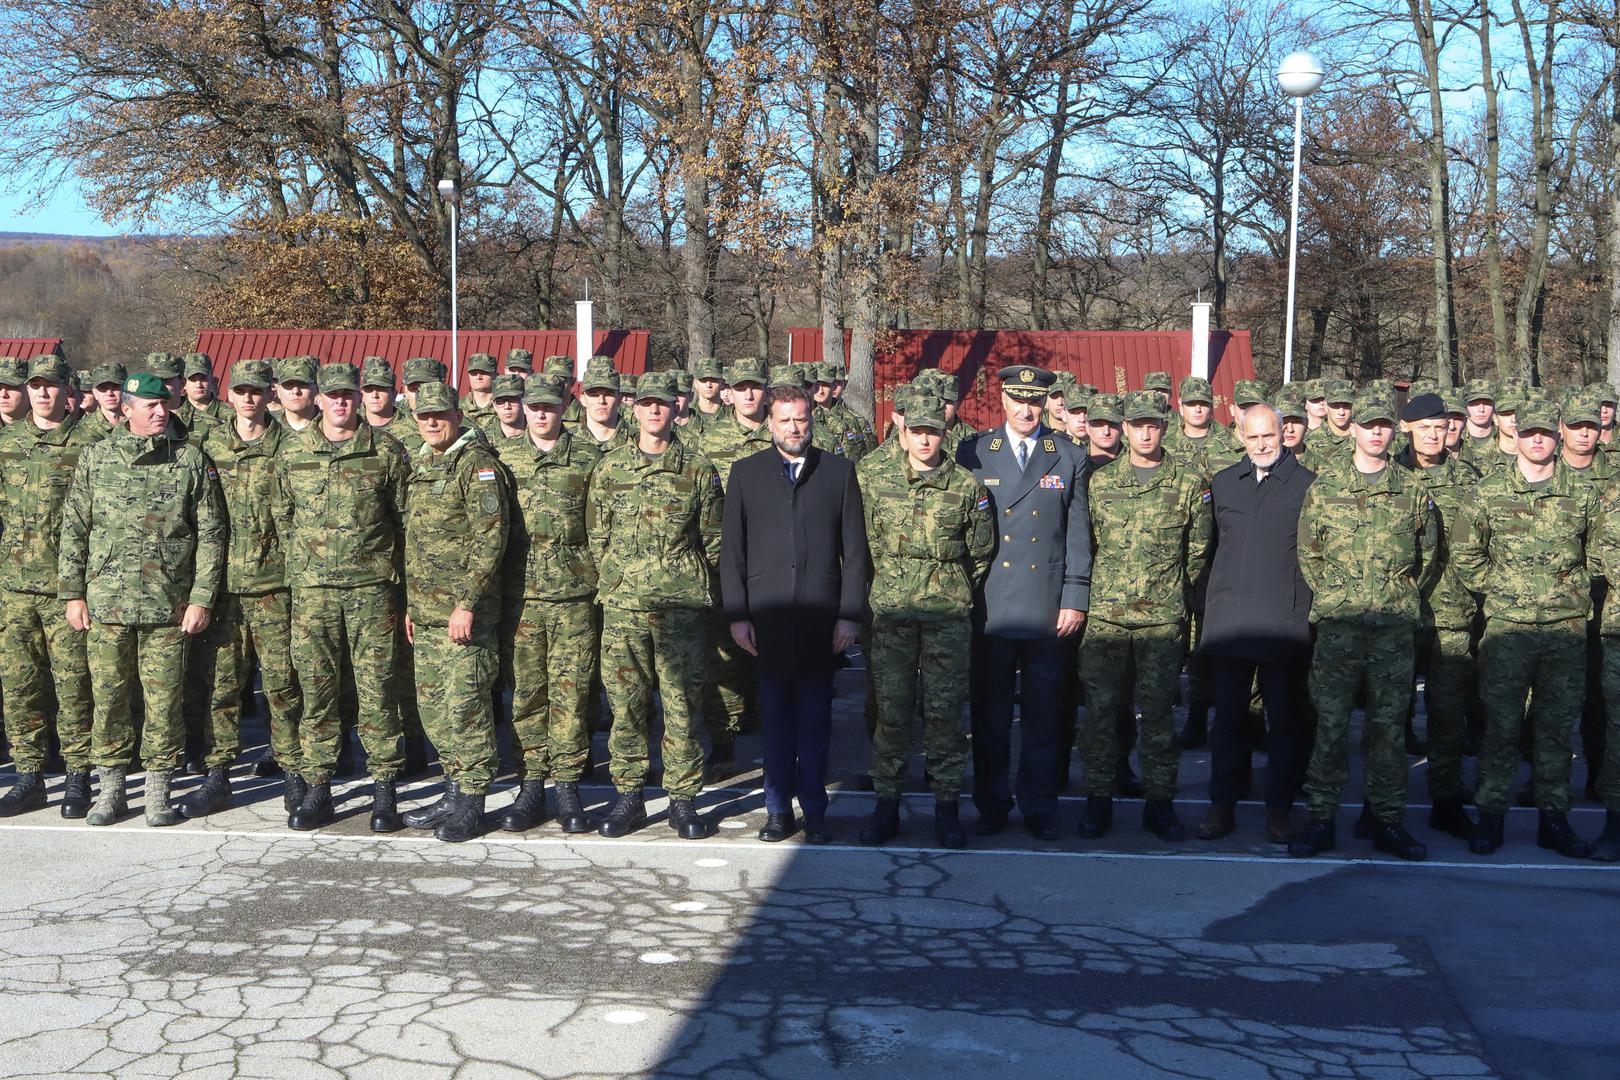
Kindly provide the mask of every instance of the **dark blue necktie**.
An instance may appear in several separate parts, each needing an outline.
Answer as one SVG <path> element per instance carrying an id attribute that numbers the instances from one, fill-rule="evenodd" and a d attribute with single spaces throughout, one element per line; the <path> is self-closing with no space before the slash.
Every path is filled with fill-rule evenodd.
<path id="1" fill-rule="evenodd" d="M 784 461 L 784 475 L 789 484 L 792 485 L 796 483 L 796 475 L 798 466 L 798 462 L 788 461 Z"/>

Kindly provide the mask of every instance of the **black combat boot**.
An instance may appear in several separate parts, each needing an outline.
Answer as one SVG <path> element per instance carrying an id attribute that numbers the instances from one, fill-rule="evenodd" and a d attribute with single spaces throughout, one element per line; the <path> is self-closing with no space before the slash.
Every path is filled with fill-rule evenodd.
<path id="1" fill-rule="evenodd" d="M 1149 799 L 1144 806 L 1142 824 L 1144 829 L 1164 841 L 1177 842 L 1186 839 L 1186 830 L 1176 814 L 1172 799 Z"/>
<path id="2" fill-rule="evenodd" d="M 900 827 L 900 804 L 898 798 L 887 798 L 881 797 L 876 800 L 875 809 L 867 822 L 860 831 L 859 840 L 861 844 L 869 846 L 879 846 L 893 839 L 898 835 Z"/>
<path id="3" fill-rule="evenodd" d="M 273 756 L 268 755 L 256 761 L 252 767 L 252 775 L 258 778 L 270 779 L 284 775 L 284 769 Z"/>
<path id="4" fill-rule="evenodd" d="M 285 773 L 283 800 L 285 812 L 290 815 L 301 805 L 308 791 L 308 785 L 301 775 L 296 772 Z"/>
<path id="5" fill-rule="evenodd" d="M 332 799 L 330 782 L 308 785 L 305 795 L 299 806 L 290 815 L 288 824 L 291 829 L 299 831 L 310 831 L 332 823 L 335 819 L 335 809 Z"/>
<path id="6" fill-rule="evenodd" d="M 1364 802 L 1362 810 L 1353 827 L 1353 835 L 1356 839 L 1369 840 L 1373 838 L 1375 827 L 1377 823 L 1377 818 L 1369 802 Z"/>
<path id="7" fill-rule="evenodd" d="M 374 780 L 374 795 L 372 811 L 369 821 L 369 829 L 374 833 L 391 833 L 403 827 L 398 809 L 396 781 L 392 779 Z"/>
<path id="8" fill-rule="evenodd" d="M 90 772 L 87 770 L 66 773 L 61 811 L 61 817 L 68 819 L 80 819 L 85 818 L 91 806 L 92 796 Z"/>
<path id="9" fill-rule="evenodd" d="M 605 819 L 598 827 L 598 834 L 612 839 L 622 837 L 636 830 L 646 822 L 646 815 L 642 791 L 620 793 Z"/>
<path id="10" fill-rule="evenodd" d="M 1605 862 L 1613 862 L 1620 861 L 1620 811 L 1607 810 L 1604 829 L 1592 847 L 1591 858 L 1596 861 Z"/>
<path id="11" fill-rule="evenodd" d="M 47 805 L 46 785 L 43 772 L 19 772 L 15 782 L 4 797 L 0 797 L 0 817 L 8 817 L 43 808 Z"/>
<path id="12" fill-rule="evenodd" d="M 500 817 L 499 826 L 503 831 L 522 832 L 545 820 L 545 780 L 526 780 L 522 782 L 515 800 Z"/>
<path id="13" fill-rule="evenodd" d="M 458 789 L 456 782 L 446 780 L 443 793 L 437 801 L 405 813 L 402 818 L 404 825 L 413 829 L 434 829 L 450 815 Z"/>
<path id="14" fill-rule="evenodd" d="M 435 836 L 441 841 L 453 843 L 465 842 L 482 834 L 484 830 L 484 813 L 486 797 L 482 794 L 474 795 L 463 793 L 457 790 L 450 814 L 436 827 Z"/>
<path id="15" fill-rule="evenodd" d="M 1536 843 L 1541 848 L 1555 850 L 1559 855 L 1570 858 L 1587 858 L 1591 853 L 1590 845 L 1576 834 L 1568 821 L 1566 813 L 1561 811 L 1541 810 Z"/>
<path id="16" fill-rule="evenodd" d="M 683 839 L 702 839 L 708 836 L 708 826 L 697 810 L 692 799 L 672 797 L 669 801 L 667 817 L 669 826 Z"/>
<path id="17" fill-rule="evenodd" d="M 1412 837 L 1400 821 L 1388 822 L 1379 820 L 1374 823 L 1372 840 L 1375 849 L 1408 861 L 1421 861 L 1427 858 L 1428 852 L 1426 846 Z"/>
<path id="18" fill-rule="evenodd" d="M 1505 813 L 1490 813 L 1481 811 L 1475 832 L 1469 840 L 1469 849 L 1471 853 L 1482 855 L 1492 854 L 1504 843 Z"/>
<path id="19" fill-rule="evenodd" d="M 216 766 L 209 769 L 204 781 L 178 801 L 177 810 L 188 819 L 204 817 L 229 806 L 232 793 L 227 769 L 223 766 Z"/>
<path id="20" fill-rule="evenodd" d="M 592 828 L 592 824 L 581 803 L 578 782 L 559 782 L 555 784 L 558 823 L 565 833 L 576 834 L 589 832 Z"/>
<path id="21" fill-rule="evenodd" d="M 958 800 L 954 797 L 947 799 L 936 799 L 934 814 L 934 831 L 937 845 L 949 849 L 962 849 L 966 847 L 967 841 L 966 833 L 960 822 Z"/>
<path id="22" fill-rule="evenodd" d="M 1112 798 L 1108 796 L 1088 796 L 1079 825 L 1078 834 L 1081 838 L 1096 839 L 1106 836 L 1111 827 L 1113 818 Z"/>
<path id="23" fill-rule="evenodd" d="M 1295 857 L 1310 857 L 1333 849 L 1336 845 L 1336 830 L 1333 818 L 1311 817 L 1305 825 L 1288 843 L 1288 855 Z"/>
<path id="24" fill-rule="evenodd" d="M 1434 798 L 1428 824 L 1431 829 L 1446 833 L 1458 839 L 1470 840 L 1476 831 L 1475 823 L 1467 813 L 1463 799 L 1459 797 Z"/>

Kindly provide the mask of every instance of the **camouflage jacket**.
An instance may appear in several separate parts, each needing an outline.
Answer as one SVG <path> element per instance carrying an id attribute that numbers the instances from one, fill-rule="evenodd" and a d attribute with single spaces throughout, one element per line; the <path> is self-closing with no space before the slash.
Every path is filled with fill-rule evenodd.
<path id="1" fill-rule="evenodd" d="M 362 422 L 355 435 L 342 443 L 329 442 L 317 424 L 286 438 L 277 457 L 272 486 L 272 510 L 287 566 L 287 583 L 294 587 L 357 587 L 398 581 L 401 535 L 409 467 L 406 450 L 396 439 Z"/>
<path id="2" fill-rule="evenodd" d="M 496 419 L 494 410 L 493 397 L 488 405 L 478 405 L 469 391 L 460 401 L 460 412 L 464 423 L 482 428 Z"/>
<path id="3" fill-rule="evenodd" d="M 569 428 L 581 442 L 587 443 L 596 448 L 604 454 L 608 451 L 631 443 L 634 439 L 637 428 L 629 422 L 629 415 L 622 415 L 614 430 L 614 434 L 605 442 L 601 442 L 596 439 L 583 419 Z"/>
<path id="4" fill-rule="evenodd" d="M 400 442 L 408 451 L 413 453 L 419 450 L 423 445 L 418 426 L 413 413 L 401 402 L 396 404 L 395 415 L 380 429 Z"/>
<path id="5" fill-rule="evenodd" d="M 1548 484 L 1539 491 L 1530 487 L 1517 467 L 1495 469 L 1481 480 L 1465 516 L 1452 531 L 1452 560 L 1469 589 L 1483 597 L 1482 606 L 1486 619 L 1523 624 L 1541 624 L 1591 616 L 1590 582 L 1611 560 L 1604 558 L 1600 501 L 1595 486 L 1579 479 L 1559 461 Z M 1594 568 L 1588 568 L 1588 545 L 1593 547 Z"/>
<path id="6" fill-rule="evenodd" d="M 830 445 L 817 444 L 830 451 L 839 454 L 856 463 L 872 449 L 855 411 L 841 402 L 836 402 L 828 406 L 816 406 L 812 415 L 817 435 L 825 433 L 824 437 Z"/>
<path id="7" fill-rule="evenodd" d="M 605 454 L 592 474 L 587 499 L 586 529 L 598 570 L 598 602 L 622 610 L 702 609 L 713 605 L 713 573 L 719 557 L 723 502 L 720 479 L 709 459 L 675 438 L 657 459 L 648 458 L 634 443 L 618 447 Z"/>
<path id="8" fill-rule="evenodd" d="M 1246 449 L 1235 432 L 1217 425 L 1211 427 L 1210 434 L 1201 439 L 1188 438 L 1178 417 L 1172 416 L 1163 441 L 1166 451 L 1184 462 L 1191 462 L 1196 458 L 1205 472 L 1211 476 L 1245 457 Z"/>
<path id="9" fill-rule="evenodd" d="M 45 432 L 27 417 L 0 430 L 0 585 L 8 589 L 32 594 L 57 595 L 59 582 L 59 546 L 63 506 L 81 454 L 100 439 L 82 419 L 67 418 L 57 427 Z"/>
<path id="10" fill-rule="evenodd" d="M 873 571 L 868 604 L 874 616 L 926 620 L 965 620 L 970 617 L 974 590 L 982 581 L 995 548 L 993 513 L 987 490 L 969 471 L 945 457 L 940 467 L 925 475 L 918 475 L 907 456 L 898 461 L 887 455 L 871 455 L 857 467 Z"/>
<path id="11" fill-rule="evenodd" d="M 1356 617 L 1417 623 L 1421 612 L 1421 594 L 1431 588 L 1440 568 L 1430 555 L 1439 544 L 1439 526 L 1425 487 L 1407 471 L 1390 462 L 1372 481 L 1355 469 L 1352 456 L 1343 454 L 1321 466 L 1303 501 L 1298 524 L 1297 544 L 1300 572 L 1313 592 L 1311 622 L 1329 618 Z"/>
<path id="12" fill-rule="evenodd" d="M 122 431 L 83 450 L 63 507 L 57 596 L 62 600 L 86 599 L 91 616 L 100 623 L 129 625 L 177 625 L 187 604 L 211 608 L 223 585 L 227 522 L 215 470 L 201 451 L 166 434 L 144 438 Z"/>
<path id="13" fill-rule="evenodd" d="M 745 428 L 732 409 L 728 409 L 719 419 L 711 420 L 701 436 L 697 445 L 702 453 L 715 466 L 723 486 L 728 482 L 731 466 L 744 457 L 772 447 L 772 438 L 767 425 L 763 424 L 751 431 Z"/>
<path id="14" fill-rule="evenodd" d="M 1495 433 L 1485 439 L 1475 439 L 1465 428 L 1457 455 L 1483 473 L 1487 468 L 1496 465 L 1499 459 L 1510 455 L 1503 455 L 1498 448 L 1498 441 Z"/>
<path id="15" fill-rule="evenodd" d="M 465 424 L 455 442 L 440 454 L 427 448 L 412 455 L 406 502 L 404 545 L 407 609 L 414 625 L 443 627 L 457 608 L 473 612 L 476 620 L 494 619 L 499 612 L 500 572 L 508 537 L 509 494 L 504 473 L 481 431 Z"/>
<path id="16" fill-rule="evenodd" d="M 1208 476 L 1201 458 L 1183 459 L 1168 451 L 1147 484 L 1141 484 L 1126 454 L 1088 473 L 1090 519 L 1094 548 L 1089 616 L 1118 626 L 1135 627 L 1174 624 L 1186 618 L 1190 590 L 1202 575 L 1211 550 L 1212 524 Z"/>
<path id="17" fill-rule="evenodd" d="M 216 398 L 200 409 L 188 399 L 173 409 L 173 415 L 179 418 L 189 432 L 198 433 L 199 428 L 222 424 L 234 419 L 234 411 L 223 401 Z"/>
<path id="18" fill-rule="evenodd" d="M 79 427 L 84 429 L 83 435 L 92 441 L 99 441 L 126 427 L 123 423 L 114 424 L 107 421 L 99 409 L 86 413 L 79 423 Z"/>
<path id="19" fill-rule="evenodd" d="M 1452 532 L 1464 518 L 1468 505 L 1475 499 L 1480 478 L 1478 471 L 1455 454 L 1446 454 L 1440 467 L 1432 473 L 1418 465 L 1409 450 L 1396 457 L 1396 463 L 1410 473 L 1427 491 L 1437 518 L 1437 543 L 1429 558 L 1437 567 L 1437 573 L 1430 576 L 1431 585 L 1421 595 L 1421 612 L 1424 625 L 1447 629 L 1464 629 L 1471 626 L 1477 612 L 1477 602 L 1451 559 Z"/>
<path id="20" fill-rule="evenodd" d="M 282 445 L 294 437 L 279 424 L 267 423 L 265 433 L 252 443 L 242 440 L 233 421 L 211 427 L 200 444 L 218 472 L 229 525 L 225 590 L 232 594 L 257 595 L 286 588 L 285 560 L 272 513 L 272 486 L 277 457 Z"/>
<path id="21" fill-rule="evenodd" d="M 589 598 L 596 590 L 597 572 L 586 532 L 586 507 L 592 472 L 602 457 L 600 451 L 565 428 L 552 450 L 542 454 L 528 436 L 503 443 L 501 456 L 513 479 L 517 512 L 512 523 L 508 564 L 514 576 L 520 576 L 523 596 L 552 601 Z"/>

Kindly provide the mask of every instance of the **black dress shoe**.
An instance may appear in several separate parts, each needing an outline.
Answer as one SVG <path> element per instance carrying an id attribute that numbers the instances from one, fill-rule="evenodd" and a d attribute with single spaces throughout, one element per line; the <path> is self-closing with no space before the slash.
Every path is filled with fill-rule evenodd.
<path id="1" fill-rule="evenodd" d="M 790 811 L 785 813 L 768 813 L 766 823 L 758 832 L 758 839 L 763 842 L 772 843 L 782 842 L 797 832 L 797 825 L 794 816 Z"/>
<path id="2" fill-rule="evenodd" d="M 697 810 L 693 801 L 688 798 L 670 798 L 667 817 L 669 826 L 683 839 L 702 839 L 710 835 L 707 824 Z"/>
<path id="3" fill-rule="evenodd" d="M 1060 837 L 1060 831 L 1054 815 L 1041 813 L 1024 814 L 1024 826 L 1029 835 L 1044 842 L 1056 842 Z"/>
<path id="4" fill-rule="evenodd" d="M 861 830 L 859 836 L 860 843 L 867 846 L 879 846 L 893 839 L 898 835 L 900 827 L 900 804 L 897 798 L 880 798 L 876 802 L 873 813 Z"/>
<path id="5" fill-rule="evenodd" d="M 1172 800 L 1166 799 L 1150 799 L 1145 803 L 1142 820 L 1143 828 L 1161 840 L 1171 842 L 1178 842 L 1186 839 L 1186 830 L 1176 814 Z"/>
<path id="6" fill-rule="evenodd" d="M 1005 830 L 1008 818 L 1006 811 L 988 811 L 980 813 L 975 828 L 975 834 L 982 837 L 998 835 Z"/>
<path id="7" fill-rule="evenodd" d="M 826 825 L 824 816 L 813 816 L 806 814 L 804 820 L 804 839 L 806 843 L 816 845 L 823 845 L 831 842 L 832 836 Z"/>
<path id="8" fill-rule="evenodd" d="M 1560 811 L 1542 810 L 1540 816 L 1537 837 L 1537 846 L 1556 851 L 1559 855 L 1570 858 L 1588 858 L 1591 853 L 1590 846 L 1572 828 L 1565 813 Z"/>
<path id="9" fill-rule="evenodd" d="M 1089 839 L 1097 839 L 1106 836 L 1111 827 L 1113 817 L 1111 796 L 1088 796 L 1079 825 L 1078 836 Z"/>
<path id="10" fill-rule="evenodd" d="M 1304 827 L 1288 843 L 1288 855 L 1295 857 L 1310 857 L 1333 849 L 1336 845 L 1336 832 L 1333 818 L 1309 818 Z"/>
<path id="11" fill-rule="evenodd" d="M 1385 822 L 1380 820 L 1375 823 L 1372 838 L 1375 849 L 1408 861 L 1421 861 L 1427 858 L 1428 851 L 1425 845 L 1413 838 L 1400 822 Z"/>
<path id="12" fill-rule="evenodd" d="M 1468 814 L 1460 797 L 1435 798 L 1428 820 L 1429 828 L 1466 841 L 1474 835 L 1476 827 L 1472 819 Z"/>
<path id="13" fill-rule="evenodd" d="M 1361 840 L 1369 840 L 1373 838 L 1375 827 L 1377 823 L 1377 819 L 1369 802 L 1364 802 L 1361 813 L 1354 824 L 1352 832 L 1354 837 Z"/>
<path id="14" fill-rule="evenodd" d="M 1469 838 L 1469 849 L 1471 853 L 1482 855 L 1493 854 L 1504 843 L 1505 814 L 1481 812 L 1474 834 Z"/>
<path id="15" fill-rule="evenodd" d="M 1235 828 L 1235 810 L 1231 807 L 1211 804 L 1204 819 L 1197 828 L 1195 834 L 1198 839 L 1205 840 L 1219 839 L 1233 832 Z"/>

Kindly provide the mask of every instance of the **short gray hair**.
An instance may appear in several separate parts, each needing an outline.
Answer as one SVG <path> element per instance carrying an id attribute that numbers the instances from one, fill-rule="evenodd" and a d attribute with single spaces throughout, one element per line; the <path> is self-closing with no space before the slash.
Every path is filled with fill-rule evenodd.
<path id="1" fill-rule="evenodd" d="M 1239 435 L 1246 434 L 1249 418 L 1258 414 L 1269 414 L 1274 421 L 1280 434 L 1283 424 L 1283 420 L 1279 410 L 1271 404 L 1262 402 L 1247 407 L 1240 424 L 1241 428 Z"/>

